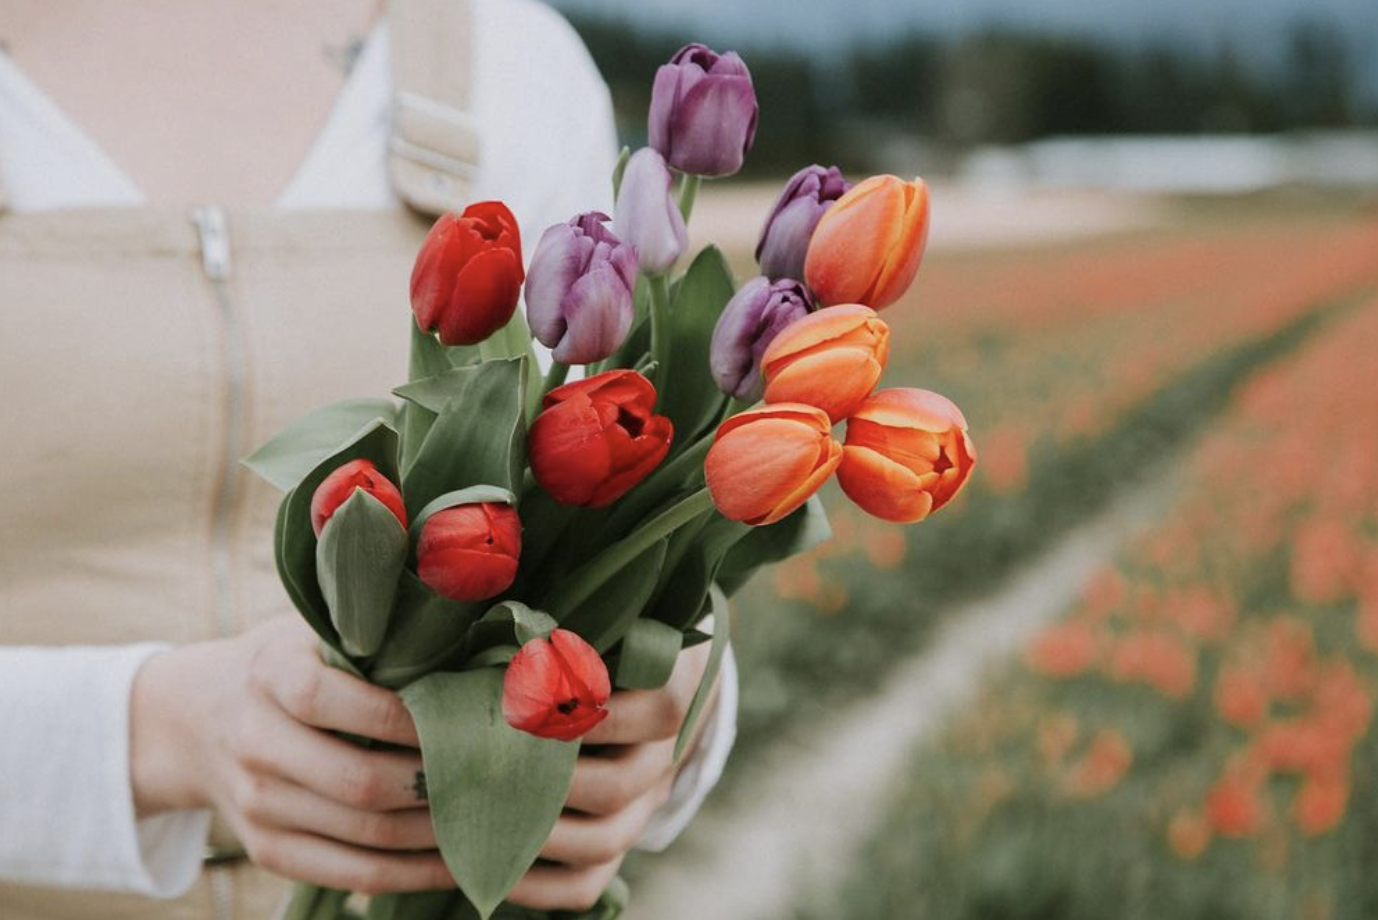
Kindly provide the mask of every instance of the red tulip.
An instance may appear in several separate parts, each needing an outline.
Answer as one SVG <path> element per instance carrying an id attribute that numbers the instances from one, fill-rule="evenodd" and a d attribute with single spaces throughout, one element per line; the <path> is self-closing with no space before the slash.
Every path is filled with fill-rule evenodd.
<path id="1" fill-rule="evenodd" d="M 510 726 L 540 737 L 569 741 L 581 737 L 609 715 L 605 706 L 612 690 L 606 666 L 595 649 L 574 632 L 557 628 L 546 638 L 536 638 L 526 643 L 512 659 L 505 673 L 503 700 L 504 717 Z"/>
<path id="2" fill-rule="evenodd" d="M 515 310 L 524 276 L 519 229 L 515 218 L 503 202 L 489 201 L 472 204 L 459 216 L 447 212 L 436 221 L 423 243 L 410 280 L 411 302 L 419 327 L 428 332 L 437 332 L 443 345 L 476 345 L 507 324 Z"/>
<path id="3" fill-rule="evenodd" d="M 645 377 L 631 370 L 614 370 L 558 387 L 544 397 L 544 411 L 533 421 L 528 438 L 529 464 L 538 483 L 560 504 L 596 508 L 611 504 L 644 479 L 667 456 L 674 431 L 670 419 L 653 414 L 657 391 Z"/>
<path id="4" fill-rule="evenodd" d="M 417 546 L 418 577 L 443 597 L 460 601 L 476 601 L 491 598 L 505 591 L 515 579 L 521 548 L 521 523 L 516 511 L 510 506 L 499 503 L 474 503 L 441 510 L 425 520 Z"/>
<path id="5" fill-rule="evenodd" d="M 842 461 L 837 474 L 842 490 L 865 511 L 884 520 L 900 523 L 917 523 L 950 501 L 968 480 L 977 459 L 964 416 L 954 404 L 935 392 L 910 388 L 880 390 L 864 402 L 848 421 Z"/>
<path id="6" fill-rule="evenodd" d="M 357 459 L 342 465 L 327 476 L 313 494 L 311 505 L 311 520 L 315 535 L 319 537 L 329 519 L 341 505 L 349 499 L 356 489 L 362 489 L 379 501 L 395 514 L 403 528 L 407 528 L 407 516 L 402 496 L 396 486 L 379 472 L 371 460 Z"/>

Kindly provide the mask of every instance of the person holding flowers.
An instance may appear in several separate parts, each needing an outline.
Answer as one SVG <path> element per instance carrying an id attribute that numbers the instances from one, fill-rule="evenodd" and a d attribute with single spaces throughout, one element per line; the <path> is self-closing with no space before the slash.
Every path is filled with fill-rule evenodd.
<path id="1" fill-rule="evenodd" d="M 491 306 L 440 331 L 455 342 L 480 337 L 511 314 L 525 266 L 519 240 L 555 223 L 568 227 L 561 245 L 590 247 L 594 280 L 528 293 L 534 321 L 561 361 L 577 362 L 621 333 L 627 308 L 581 315 L 577 304 L 625 297 L 631 251 L 610 240 L 607 220 L 568 216 L 611 206 L 606 180 L 615 153 L 607 91 L 571 29 L 532 0 L 448 2 L 353 0 L 327 15 L 307 5 L 52 5 L 0 0 L 0 377 L 11 395 L 0 531 L 0 731 L 0 918 L 271 917 L 283 886 L 249 861 L 284 876 L 374 892 L 454 885 L 435 849 L 412 718 L 393 693 L 321 664 L 310 630 L 289 616 L 267 550 L 276 496 L 234 464 L 275 428 L 320 402 L 384 389 L 407 358 L 407 334 L 393 312 L 430 216 L 501 196 L 512 206 L 471 214 L 491 254 L 472 261 L 462 290 Z M 563 817 L 512 899 L 538 908 L 586 908 L 633 843 L 662 847 L 691 816 L 731 747 L 734 688 L 725 684 L 695 753 L 675 767 L 668 751 L 705 663 L 707 648 L 688 649 L 663 689 L 612 693 L 588 741 L 604 747 L 581 759 Z M 446 594 L 486 593 L 510 574 L 521 535 L 504 506 L 476 506 L 431 515 L 421 536 L 422 576 Z M 325 489 L 313 523 L 329 526 L 328 497 L 367 491 L 401 521 L 407 512 L 381 472 L 358 465 Z M 447 292 L 412 292 L 442 312 Z M 375 751 L 340 740 L 337 732 L 373 739 Z"/>

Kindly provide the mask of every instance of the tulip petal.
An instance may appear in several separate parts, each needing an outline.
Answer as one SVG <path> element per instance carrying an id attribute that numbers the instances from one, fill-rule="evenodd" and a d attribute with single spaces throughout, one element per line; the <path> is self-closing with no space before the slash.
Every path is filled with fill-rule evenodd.
<path id="1" fill-rule="evenodd" d="M 533 474 L 544 489 L 561 504 L 581 506 L 589 501 L 596 486 L 608 476 L 611 466 L 610 453 L 596 409 L 585 395 L 579 398 L 563 401 L 541 413 L 532 424 L 529 436 L 529 460 Z"/>
<path id="2" fill-rule="evenodd" d="M 852 414 L 871 393 L 881 376 L 883 369 L 870 350 L 838 347 L 803 356 L 768 377 L 765 393 L 765 402 L 797 402 L 819 407 L 835 423 Z"/>
<path id="3" fill-rule="evenodd" d="M 562 324 L 567 324 L 553 351 L 554 359 L 566 364 L 587 364 L 608 356 L 619 347 L 629 331 L 633 318 L 632 297 L 621 276 L 611 263 L 604 261 L 593 264 L 568 290 L 563 302 Z"/>
<path id="4" fill-rule="evenodd" d="M 450 346 L 478 344 L 510 321 L 518 301 L 522 276 L 521 265 L 517 254 L 508 249 L 490 249 L 475 256 L 462 268 L 454 283 L 452 307 L 440 317 L 439 335 L 442 343 Z"/>
<path id="5" fill-rule="evenodd" d="M 848 445 L 844 447 L 842 461 L 837 472 L 839 484 L 847 496 L 866 512 L 881 519 L 897 523 L 916 523 L 923 520 L 933 509 L 933 497 L 922 489 L 921 479 L 914 472 L 867 447 Z"/>
<path id="6" fill-rule="evenodd" d="M 863 301 L 880 310 L 901 299 L 911 286 L 917 274 L 926 248 L 929 226 L 929 196 L 926 184 L 919 178 L 912 183 L 904 184 L 905 212 L 900 225 L 902 231 L 887 254 L 884 264 L 869 298 Z"/>
<path id="7" fill-rule="evenodd" d="M 525 295 L 527 321 L 535 337 L 546 347 L 554 348 L 565 333 L 566 324 L 561 307 L 567 293 L 578 279 L 594 246 L 594 241 L 578 237 L 574 228 L 565 223 L 555 225 L 547 229 L 539 241 L 529 269 Z"/>
<path id="8" fill-rule="evenodd" d="M 952 428 L 967 429 L 967 422 L 959 408 L 945 397 L 935 392 L 913 388 L 889 388 L 875 393 L 854 413 L 854 417 L 890 427 L 915 429 L 936 433 L 944 432 Z"/>
<path id="9" fill-rule="evenodd" d="M 787 419 L 762 417 L 719 436 L 704 463 L 707 485 L 717 507 L 726 517 L 755 525 L 769 517 L 804 482 L 808 481 L 814 473 L 818 459 L 819 433 L 811 426 Z"/>
<path id="10" fill-rule="evenodd" d="M 784 519 L 799 508 L 813 496 L 839 467 L 843 458 L 843 446 L 830 437 L 822 448 L 815 470 L 789 494 L 760 522 L 760 526 L 767 526 Z"/>
<path id="11" fill-rule="evenodd" d="M 894 245 L 895 236 L 904 217 L 906 201 L 903 182 L 892 176 L 876 176 L 861 182 L 824 214 L 815 230 L 805 261 L 806 280 L 823 304 L 864 303 L 871 307 L 877 281 Z"/>

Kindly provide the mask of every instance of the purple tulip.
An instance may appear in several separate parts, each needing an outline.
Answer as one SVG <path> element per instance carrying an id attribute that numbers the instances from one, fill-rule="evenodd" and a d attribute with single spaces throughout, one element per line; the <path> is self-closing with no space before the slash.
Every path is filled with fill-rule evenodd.
<path id="1" fill-rule="evenodd" d="M 719 55 L 702 44 L 690 44 L 679 50 L 669 63 L 658 68 L 653 88 L 648 127 L 650 145 L 660 151 L 671 166 L 682 172 L 710 178 L 737 174 L 754 140 L 759 110 L 750 72 L 736 52 Z"/>
<path id="2" fill-rule="evenodd" d="M 533 255 L 526 282 L 527 319 L 537 340 L 553 350 L 554 360 L 567 364 L 587 364 L 607 358 L 621 345 L 630 328 L 634 315 L 633 298 L 637 272 L 635 248 L 614 236 L 604 225 L 610 218 L 600 212 L 590 212 L 545 230 Z"/>
<path id="3" fill-rule="evenodd" d="M 642 148 L 630 157 L 625 169 L 615 210 L 614 230 L 619 238 L 635 246 L 640 271 L 650 274 L 659 274 L 669 269 L 679 258 L 688 244 L 687 230 L 676 201 L 671 193 L 672 176 L 661 154 L 652 148 Z"/>
<path id="4" fill-rule="evenodd" d="M 716 383 L 722 391 L 742 401 L 754 402 L 760 398 L 765 388 L 760 369 L 761 357 L 774 338 L 788 325 L 813 311 L 814 303 L 803 283 L 790 279 L 772 280 L 759 275 L 745 284 L 729 302 L 720 316 L 711 340 L 710 369 Z"/>
<path id="5" fill-rule="evenodd" d="M 762 229 L 756 252 L 756 258 L 763 274 L 773 279 L 784 278 L 800 279 L 804 277 L 805 258 L 813 232 L 822 216 L 851 186 L 837 167 L 825 168 L 814 164 L 801 170 L 789 180 Z"/>

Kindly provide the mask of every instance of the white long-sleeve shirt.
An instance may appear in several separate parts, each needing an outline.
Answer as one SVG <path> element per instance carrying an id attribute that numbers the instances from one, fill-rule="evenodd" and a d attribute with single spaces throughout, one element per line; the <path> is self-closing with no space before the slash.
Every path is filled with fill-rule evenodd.
<path id="1" fill-rule="evenodd" d="M 187 891 L 199 872 L 211 816 L 201 811 L 177 812 L 136 820 L 129 776 L 129 700 L 133 678 L 144 661 L 167 646 L 148 644 L 116 647 L 0 648 L 0 878 L 29 884 L 131 891 L 166 898 Z M 473 114 L 483 143 L 483 162 L 474 197 L 503 199 L 512 208 L 526 240 L 581 211 L 611 208 L 610 175 L 616 151 L 608 90 L 578 38 L 563 20 L 535 0 L 474 0 Z M 9 206 L 16 211 L 144 205 L 147 201 L 134 182 L 0 51 L 0 176 Z M 400 207 L 385 172 L 391 86 L 386 22 L 369 35 L 325 126 L 276 206 L 285 210 Z M 702 744 L 681 769 L 671 801 L 656 815 L 638 845 L 645 849 L 664 849 L 688 823 L 720 776 L 735 736 L 737 674 L 729 651 L 716 707 L 707 717 Z"/>

